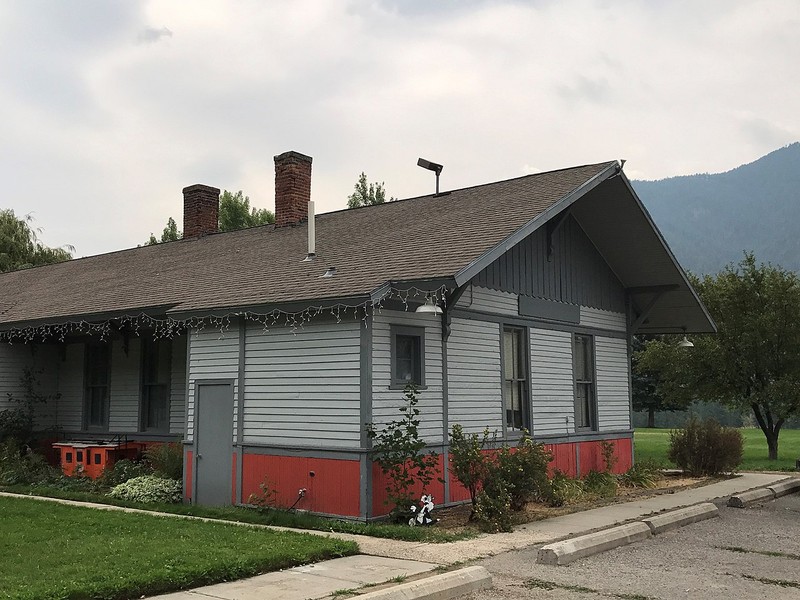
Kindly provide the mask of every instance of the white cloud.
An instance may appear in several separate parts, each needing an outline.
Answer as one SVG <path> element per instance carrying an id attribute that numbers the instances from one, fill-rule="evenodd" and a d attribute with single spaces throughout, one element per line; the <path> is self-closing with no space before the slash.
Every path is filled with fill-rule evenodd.
<path id="1" fill-rule="evenodd" d="M 195 1 L 159 0 L 121 5 L 102 2 L 57 5 L 18 0 L 0 7 L 0 166 L 8 206 L 22 213 L 34 211 L 46 244 L 74 243 L 80 255 L 136 245 L 161 228 L 169 215 L 181 218 L 181 188 L 198 182 L 247 193 L 255 205 L 273 208 L 273 156 L 290 148 L 314 156 L 312 191 L 320 211 L 342 208 L 360 171 L 384 183 L 390 196 L 405 197 L 429 192 L 430 174 L 415 166 L 419 155 L 444 164 L 442 187 L 455 188 L 570 165 L 626 158 L 628 176 L 654 179 L 684 173 L 724 171 L 800 137 L 794 113 L 800 99 L 794 63 L 800 52 L 800 5 L 796 1 L 673 3 L 584 1 L 569 3 L 553 2 L 352 0 L 348 2 Z"/>

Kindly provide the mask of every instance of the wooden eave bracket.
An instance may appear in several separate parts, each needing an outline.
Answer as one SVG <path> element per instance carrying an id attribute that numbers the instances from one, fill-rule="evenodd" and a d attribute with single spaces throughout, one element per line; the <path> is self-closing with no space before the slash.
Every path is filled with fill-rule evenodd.
<path id="1" fill-rule="evenodd" d="M 552 240 L 554 235 L 560 228 L 566 220 L 566 218 L 570 212 L 568 208 L 546 223 L 546 235 L 547 257 L 548 262 L 552 262 L 553 246 Z"/>
<path id="2" fill-rule="evenodd" d="M 648 317 L 652 310 L 658 302 L 666 293 L 677 290 L 681 287 L 677 284 L 668 284 L 670 285 L 634 287 L 627 290 L 631 297 L 638 294 L 654 294 L 654 295 L 639 314 L 635 321 L 631 325 L 631 335 L 635 334 Z"/>

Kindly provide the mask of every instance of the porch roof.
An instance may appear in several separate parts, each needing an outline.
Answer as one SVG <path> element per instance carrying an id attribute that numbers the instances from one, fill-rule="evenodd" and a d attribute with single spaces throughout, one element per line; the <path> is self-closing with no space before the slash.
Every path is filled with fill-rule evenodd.
<path id="1" fill-rule="evenodd" d="M 234 311 L 243 307 L 281 306 L 293 303 L 320 304 L 342 298 L 367 300 L 396 282 L 420 282 L 419 287 L 447 282 L 449 287 L 463 284 L 490 261 L 568 207 L 626 286 L 671 284 L 680 288 L 670 293 L 680 300 L 672 313 L 656 314 L 655 327 L 671 327 L 676 330 L 688 323 L 687 331 L 710 331 L 714 327 L 683 273 L 628 184 L 616 160 L 538 174 L 457 190 L 436 196 L 426 196 L 316 216 L 316 260 L 304 262 L 307 250 L 307 223 L 285 227 L 265 226 L 125 250 L 0 275 L 0 329 L 18 328 L 36 324 L 144 313 L 184 316 Z M 617 220 L 624 212 L 637 224 L 626 230 Z M 334 277 L 321 278 L 327 267 L 337 267 Z M 618 244 L 624 244 L 629 251 L 619 251 Z"/>

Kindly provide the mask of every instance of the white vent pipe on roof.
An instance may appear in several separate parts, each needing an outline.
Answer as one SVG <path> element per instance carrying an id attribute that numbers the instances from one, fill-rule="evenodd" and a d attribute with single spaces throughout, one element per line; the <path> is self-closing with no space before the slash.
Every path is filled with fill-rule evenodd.
<path id="1" fill-rule="evenodd" d="M 309 199 L 308 206 L 308 253 L 304 261 L 312 261 L 315 257 L 315 219 L 314 202 Z"/>

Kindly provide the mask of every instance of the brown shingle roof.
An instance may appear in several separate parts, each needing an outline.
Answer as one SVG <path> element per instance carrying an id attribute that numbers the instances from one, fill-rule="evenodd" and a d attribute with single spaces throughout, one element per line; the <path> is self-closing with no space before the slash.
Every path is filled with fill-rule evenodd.
<path id="1" fill-rule="evenodd" d="M 131 249 L 0 275 L 0 326 L 38 321 L 56 321 L 83 315 L 138 313 L 143 310 L 189 312 L 368 295 L 386 282 L 442 278 L 450 278 L 556 202 L 615 163 L 601 163 L 528 176 L 454 191 L 447 195 L 419 197 L 376 206 L 324 214 L 316 216 L 317 260 L 302 263 L 307 251 L 307 225 L 279 228 L 268 226 Z M 336 277 L 323 279 L 319 277 L 329 265 L 337 267 Z"/>

